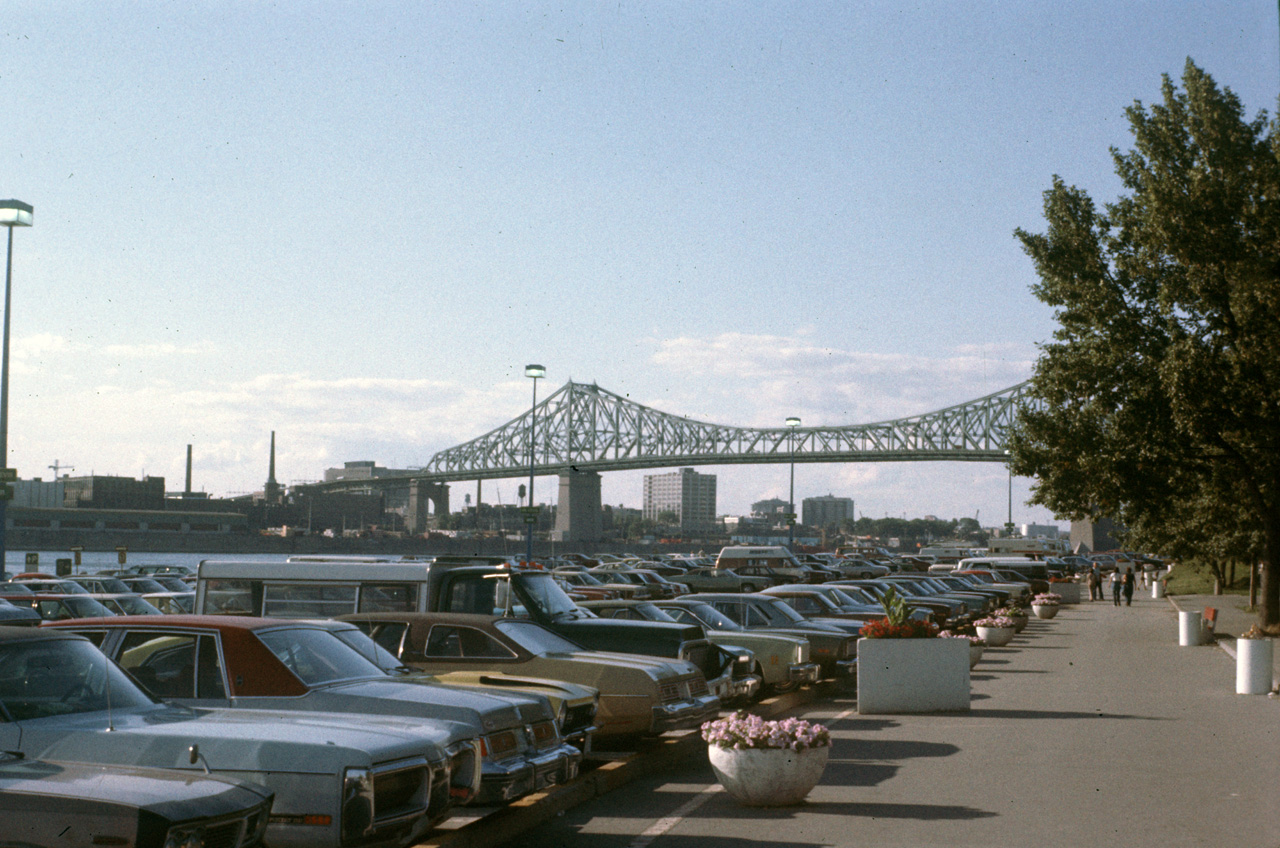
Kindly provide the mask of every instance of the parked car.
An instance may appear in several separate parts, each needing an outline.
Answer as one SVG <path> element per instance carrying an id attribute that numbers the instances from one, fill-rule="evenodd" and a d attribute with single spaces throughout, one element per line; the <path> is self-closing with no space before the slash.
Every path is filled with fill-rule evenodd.
<path id="1" fill-rule="evenodd" d="M 476 804 L 502 803 L 576 776 L 582 753 L 563 741 L 546 697 L 441 685 L 390 675 L 338 635 L 355 627 L 344 622 L 280 620 L 245 617 L 149 616 L 91 620 L 56 624 L 92 638 L 104 652 L 156 696 L 183 705 L 400 716 L 461 723 L 480 740 L 482 757 L 481 788 Z"/>
<path id="2" fill-rule="evenodd" d="M 761 594 L 697 593 L 683 599 L 704 602 L 748 631 L 761 631 L 801 637 L 810 641 L 810 659 L 820 665 L 822 678 L 835 680 L 840 683 L 849 683 L 856 678 L 856 634 L 838 624 L 806 620 L 780 599 Z"/>
<path id="3" fill-rule="evenodd" d="M 116 615 L 161 615 L 162 611 L 148 601 L 141 595 L 129 593 L 121 594 L 100 594 L 94 593 L 92 597 Z"/>
<path id="4" fill-rule="evenodd" d="M 855 602 L 850 599 L 837 601 L 835 595 L 813 591 L 802 585 L 791 584 L 765 589 L 762 594 L 780 598 L 807 619 L 842 619 L 863 624 L 885 617 L 884 609 L 876 605 L 868 605 Z"/>
<path id="5" fill-rule="evenodd" d="M 193 612 L 195 597 L 194 591 L 182 592 L 149 593 L 140 596 L 165 614 L 188 614 Z"/>
<path id="6" fill-rule="evenodd" d="M 367 721 L 329 714 L 300 715 L 252 710 L 193 710 L 156 701 L 87 640 L 70 631 L 49 627 L 0 629 L 0 749 L 34 759 L 98 764 L 112 769 L 134 767 L 177 769 L 192 778 L 207 773 L 219 777 L 260 782 L 275 794 L 265 840 L 273 848 L 337 848 L 411 845 L 449 810 L 451 788 L 461 792 L 475 781 L 477 756 L 473 743 L 453 736 L 453 729 L 418 721 Z"/>
<path id="7" fill-rule="evenodd" d="M 92 848 L 115 845 L 130 848 L 186 848 L 191 845 L 224 848 L 257 848 L 262 842 L 273 798 L 271 791 L 260 785 L 213 776 L 164 770 L 30 760 L 0 752 L 0 844 L 7 846 L 37 846 L 51 848 Z"/>
<path id="8" fill-rule="evenodd" d="M 595 732 L 594 718 L 598 710 L 599 694 L 595 688 L 565 681 L 523 676 L 494 675 L 478 670 L 464 669 L 438 674 L 432 674 L 410 668 L 377 643 L 365 631 L 353 626 L 335 630 L 336 635 L 389 674 L 415 682 L 491 690 L 502 690 L 520 694 L 531 693 L 546 697 L 551 704 L 562 738 L 582 749 L 589 747 L 590 737 Z"/>
<path id="9" fill-rule="evenodd" d="M 124 594 L 134 591 L 118 578 L 111 576 L 80 574 L 75 574 L 66 579 L 81 586 L 88 592 L 92 594 Z"/>
<path id="10" fill-rule="evenodd" d="M 743 645 L 730 639 L 719 637 L 713 638 L 707 633 L 706 637 L 721 654 L 721 673 L 707 679 L 710 690 L 725 703 L 741 700 L 752 700 L 760 693 L 762 679 L 752 671 L 756 663 L 753 651 Z M 580 606 L 603 618 L 622 620 L 675 622 L 674 618 L 650 601 L 614 601 L 580 601 Z"/>
<path id="11" fill-rule="evenodd" d="M 68 579 L 51 578 L 47 575 L 35 576 L 28 576 L 20 575 L 9 582 L 25 586 L 34 594 L 80 594 L 85 595 L 89 594 L 89 590 L 75 581 Z"/>
<path id="12" fill-rule="evenodd" d="M 693 592 L 754 592 L 767 587 L 772 584 L 772 578 L 766 580 L 759 577 L 746 577 L 729 568 L 697 567 L 688 569 L 684 574 L 671 578 L 676 582 L 684 584 Z"/>
<path id="13" fill-rule="evenodd" d="M 8 600 L 0 599 L 0 625 L 7 626 L 36 626 L 42 621 L 38 612 L 28 606 L 12 603 Z"/>
<path id="14" fill-rule="evenodd" d="M 407 666 L 434 673 L 445 673 L 463 668 L 499 675 L 515 674 L 575 682 L 596 688 L 600 694 L 596 739 L 659 734 L 667 731 L 694 728 L 718 715 L 720 705 L 698 668 L 685 660 L 587 650 L 532 621 L 479 614 L 439 613 L 359 613 L 340 617 L 360 627 Z"/>
<path id="15" fill-rule="evenodd" d="M 37 612 L 43 621 L 55 621 L 89 617 L 110 616 L 114 614 L 111 610 L 87 594 L 51 594 L 9 595 L 3 596 L 13 604 L 27 606 Z"/>

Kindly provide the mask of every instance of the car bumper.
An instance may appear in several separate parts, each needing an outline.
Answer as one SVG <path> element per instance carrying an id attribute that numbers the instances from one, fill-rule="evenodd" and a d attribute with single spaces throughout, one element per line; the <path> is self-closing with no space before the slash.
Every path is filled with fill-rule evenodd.
<path id="1" fill-rule="evenodd" d="M 799 663 L 788 666 L 788 681 L 795 683 L 813 683 L 818 681 L 820 677 L 820 668 L 818 664 L 814 663 Z"/>
<path id="2" fill-rule="evenodd" d="M 524 757 L 500 761 L 485 760 L 483 764 L 480 791 L 471 804 L 477 806 L 488 806 L 505 803 L 528 794 L 572 779 L 577 776 L 582 759 L 582 752 L 569 744 L 561 744 L 547 751 L 530 754 Z"/>
<path id="3" fill-rule="evenodd" d="M 652 712 L 651 732 L 655 733 L 699 727 L 704 722 L 717 718 L 721 704 L 720 699 L 713 695 L 704 695 L 687 700 L 654 705 Z"/>
<path id="4" fill-rule="evenodd" d="M 833 677 L 836 684 L 842 687 L 855 686 L 857 679 L 857 658 L 837 661 L 834 665 L 834 673 Z"/>
<path id="5" fill-rule="evenodd" d="M 732 680 L 731 695 L 731 699 L 752 699 L 761 691 L 762 683 L 760 677 L 752 674 L 742 678 L 736 678 Z"/>

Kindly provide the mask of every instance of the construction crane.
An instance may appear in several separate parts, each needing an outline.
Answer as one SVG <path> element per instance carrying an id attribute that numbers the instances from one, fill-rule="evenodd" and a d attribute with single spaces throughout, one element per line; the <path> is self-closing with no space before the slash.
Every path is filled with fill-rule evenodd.
<path id="1" fill-rule="evenodd" d="M 76 470 L 71 466 L 65 466 L 60 464 L 59 460 L 55 459 L 54 465 L 47 466 L 54 471 L 55 480 L 58 479 L 60 470 L 67 470 L 65 471 Z"/>

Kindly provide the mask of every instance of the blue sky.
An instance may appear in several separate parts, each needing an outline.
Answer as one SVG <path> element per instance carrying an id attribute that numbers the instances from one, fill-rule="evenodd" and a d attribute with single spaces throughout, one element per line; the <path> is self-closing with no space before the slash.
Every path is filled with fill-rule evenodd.
<path id="1" fill-rule="evenodd" d="M 0 194 L 34 204 L 35 227 L 15 233 L 9 459 L 23 477 L 51 476 L 55 459 L 81 473 L 163 476 L 180 489 L 187 444 L 193 444 L 196 488 L 220 495 L 261 489 L 272 429 L 282 482 L 312 481 L 348 459 L 411 468 L 522 413 L 530 398 L 524 363 L 548 367 L 541 394 L 572 380 L 589 381 L 669 413 L 740 426 L 857 424 L 932 411 L 1022 382 L 1053 329 L 1052 313 L 1029 294 L 1034 274 L 1012 231 L 1042 230 L 1041 197 L 1055 173 L 1105 202 L 1120 194 L 1108 148 L 1131 146 L 1124 107 L 1158 99 L 1161 73 L 1179 77 L 1188 56 L 1240 96 L 1249 114 L 1276 108 L 1280 31 L 1274 2 L 636 3 L 604 4 L 9 2 L 1 28 L 0 101 L 10 130 L 0 148 Z M 1007 511 L 1007 472 L 995 464 L 815 464 L 797 468 L 796 494 L 853 496 L 861 514 L 972 516 L 999 524 Z M 741 514 L 757 499 L 786 496 L 786 466 L 702 468 L 719 476 L 719 510 Z M 605 475 L 605 501 L 639 506 L 641 472 Z M 1023 506 L 1029 481 L 1014 479 L 1015 521 L 1049 521 L 1046 511 Z M 514 500 L 515 480 L 485 486 L 486 499 Z"/>

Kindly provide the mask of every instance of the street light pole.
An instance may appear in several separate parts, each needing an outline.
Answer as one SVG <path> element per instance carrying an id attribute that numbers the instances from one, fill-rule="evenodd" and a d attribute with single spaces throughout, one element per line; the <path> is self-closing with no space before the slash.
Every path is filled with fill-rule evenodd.
<path id="1" fill-rule="evenodd" d="M 538 511 L 534 503 L 535 436 L 536 432 L 536 387 L 538 379 L 544 377 L 546 372 L 544 366 L 537 364 L 530 364 L 525 366 L 525 376 L 533 379 L 533 388 L 529 435 L 529 477 L 527 509 L 525 519 L 527 526 L 527 537 L 526 562 L 533 562 L 533 535 Z"/>
<path id="2" fill-rule="evenodd" d="M 8 424 L 9 370 L 13 228 L 19 226 L 31 226 L 33 221 L 33 206 L 20 200 L 0 200 L 0 225 L 8 228 L 2 347 L 0 351 L 0 573 L 5 572 L 7 515 L 7 504 L 13 493 L 11 482 L 16 480 L 16 473 L 8 468 L 7 438 Z"/>
<path id="3" fill-rule="evenodd" d="M 785 423 L 790 429 L 789 437 L 790 469 L 790 489 L 788 509 L 788 549 L 791 550 L 794 546 L 794 529 L 796 517 L 795 512 L 794 489 L 794 438 L 795 428 L 799 426 L 801 422 L 798 417 L 788 417 Z"/>

